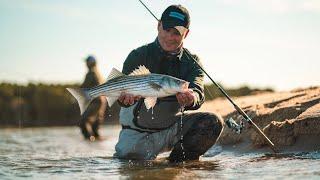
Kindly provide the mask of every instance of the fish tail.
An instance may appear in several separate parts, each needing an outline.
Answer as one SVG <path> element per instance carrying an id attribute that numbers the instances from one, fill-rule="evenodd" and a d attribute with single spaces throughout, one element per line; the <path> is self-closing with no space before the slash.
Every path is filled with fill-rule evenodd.
<path id="1" fill-rule="evenodd" d="M 91 102 L 94 99 L 87 93 L 89 92 L 84 89 L 76 88 L 66 88 L 76 99 L 79 105 L 80 109 L 81 116 L 83 114 L 88 107 Z"/>

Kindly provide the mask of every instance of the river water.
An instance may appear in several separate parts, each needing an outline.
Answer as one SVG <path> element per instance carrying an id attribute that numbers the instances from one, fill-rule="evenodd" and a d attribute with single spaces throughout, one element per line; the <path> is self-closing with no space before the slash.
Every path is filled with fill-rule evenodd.
<path id="1" fill-rule="evenodd" d="M 102 132 L 106 136 L 106 140 L 98 142 L 89 142 L 82 139 L 79 129 L 75 127 L 26 128 L 10 128 L 0 129 L 0 179 L 70 179 L 74 178 L 79 179 L 136 179 L 140 178 L 151 179 L 320 179 L 320 151 L 315 152 L 282 154 L 277 156 L 263 153 L 248 153 L 242 154 L 232 151 L 224 151 L 221 147 L 217 146 L 212 147 L 199 161 L 180 164 L 170 164 L 165 160 L 169 153 L 161 154 L 156 160 L 150 161 L 133 161 L 121 160 L 113 158 L 114 148 L 118 138 L 120 127 L 116 126 L 105 126 Z"/>

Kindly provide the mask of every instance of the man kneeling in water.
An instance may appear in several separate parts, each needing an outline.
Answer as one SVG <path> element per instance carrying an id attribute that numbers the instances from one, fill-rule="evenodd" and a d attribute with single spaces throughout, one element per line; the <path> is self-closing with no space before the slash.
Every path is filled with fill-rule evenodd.
<path id="1" fill-rule="evenodd" d="M 172 97 L 160 98 L 152 110 L 148 111 L 145 106 L 142 98 L 127 94 L 122 94 L 118 101 L 121 106 L 120 115 L 120 121 L 122 128 L 116 148 L 115 156 L 119 158 L 129 159 L 146 160 L 154 159 L 159 153 L 172 150 L 169 159 L 172 162 L 180 162 L 186 160 L 196 160 L 214 145 L 222 131 L 223 127 L 223 120 L 214 114 L 201 112 L 184 114 L 181 120 L 181 106 L 186 110 L 196 110 L 204 103 L 204 75 L 200 68 L 196 65 L 191 57 L 186 55 L 186 50 L 183 46 L 183 41 L 189 33 L 190 17 L 187 9 L 179 5 L 171 5 L 163 13 L 161 19 L 158 23 L 158 35 L 154 42 L 140 47 L 132 51 L 128 56 L 124 63 L 122 73 L 129 74 L 140 65 L 144 65 L 153 73 L 170 75 L 190 82 L 189 91 L 183 93 L 179 93 Z M 192 55 L 195 60 L 200 61 L 196 55 Z"/>

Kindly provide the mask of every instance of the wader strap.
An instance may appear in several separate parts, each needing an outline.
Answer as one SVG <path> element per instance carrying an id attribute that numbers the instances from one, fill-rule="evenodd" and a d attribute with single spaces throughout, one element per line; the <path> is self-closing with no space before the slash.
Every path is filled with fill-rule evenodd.
<path id="1" fill-rule="evenodd" d="M 122 125 L 122 129 L 129 129 L 142 133 L 148 133 L 151 134 L 156 132 L 144 131 L 139 129 L 131 128 L 130 126 Z"/>

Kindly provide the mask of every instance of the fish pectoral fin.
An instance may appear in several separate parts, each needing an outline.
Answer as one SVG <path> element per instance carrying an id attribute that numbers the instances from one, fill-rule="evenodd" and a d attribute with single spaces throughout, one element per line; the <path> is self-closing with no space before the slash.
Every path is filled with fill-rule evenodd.
<path id="1" fill-rule="evenodd" d="M 162 86 L 158 84 L 153 82 L 149 82 L 149 84 L 151 87 L 152 88 L 158 91 L 162 88 Z"/>
<path id="2" fill-rule="evenodd" d="M 118 97 L 106 97 L 108 104 L 109 107 L 111 107 L 114 103 L 115 102 L 118 100 Z"/>
<path id="3" fill-rule="evenodd" d="M 126 75 L 124 74 L 118 70 L 114 68 L 113 68 L 110 73 L 108 77 L 107 78 L 106 82 L 117 77 L 124 76 Z"/>
<path id="4" fill-rule="evenodd" d="M 149 108 L 154 107 L 157 101 L 157 97 L 146 97 L 144 100 L 145 105 L 147 109 L 151 109 Z"/>

